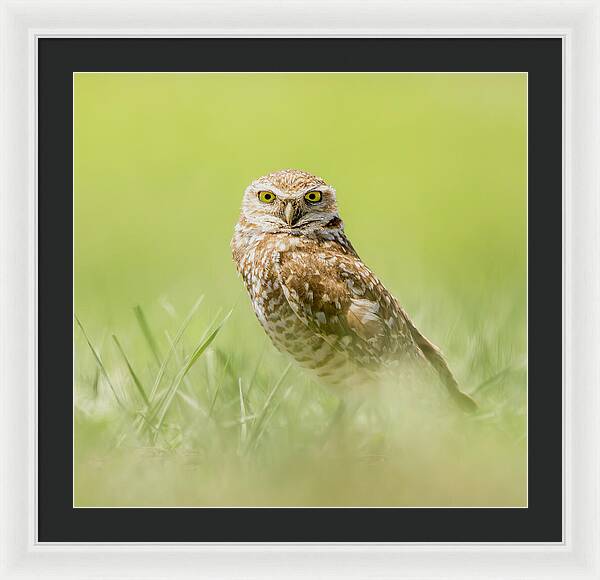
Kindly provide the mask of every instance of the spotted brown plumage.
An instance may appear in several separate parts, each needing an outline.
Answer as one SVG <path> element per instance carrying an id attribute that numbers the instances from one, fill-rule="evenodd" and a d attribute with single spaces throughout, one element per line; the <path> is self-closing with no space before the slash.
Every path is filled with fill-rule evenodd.
<path id="1" fill-rule="evenodd" d="M 233 258 L 248 290 L 256 316 L 276 347 L 292 356 L 300 365 L 313 371 L 325 382 L 332 385 L 363 384 L 386 370 L 397 369 L 400 362 L 408 361 L 435 369 L 453 398 L 465 409 L 472 410 L 477 407 L 471 398 L 461 392 L 439 349 L 419 332 L 399 304 L 377 277 L 362 261 L 346 236 L 336 203 L 335 190 L 320 178 L 299 170 L 282 170 L 257 179 L 245 190 L 241 215 L 232 240 Z"/>

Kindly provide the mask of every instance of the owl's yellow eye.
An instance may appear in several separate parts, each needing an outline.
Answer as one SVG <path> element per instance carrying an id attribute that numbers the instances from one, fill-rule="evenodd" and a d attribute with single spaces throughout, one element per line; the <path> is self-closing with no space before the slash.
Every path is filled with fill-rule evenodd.
<path id="1" fill-rule="evenodd" d="M 268 191 L 259 191 L 258 196 L 259 200 L 264 203 L 273 203 L 276 197 L 272 192 Z"/>
<path id="2" fill-rule="evenodd" d="M 321 201 L 322 197 L 322 195 L 320 191 L 311 191 L 307 193 L 306 193 L 304 197 L 306 201 L 310 202 L 311 203 L 316 203 Z"/>

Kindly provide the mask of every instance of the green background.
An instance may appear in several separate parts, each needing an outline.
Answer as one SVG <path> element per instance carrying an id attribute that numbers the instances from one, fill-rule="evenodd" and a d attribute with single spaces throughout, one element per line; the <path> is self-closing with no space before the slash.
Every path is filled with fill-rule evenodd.
<path id="1" fill-rule="evenodd" d="M 75 74 L 74 159 L 75 310 L 113 378 L 125 393 L 131 384 L 109 338 L 116 332 L 144 382 L 152 382 L 153 368 L 131 309 L 141 304 L 163 351 L 168 350 L 168 338 L 199 295 L 206 298 L 189 331 L 192 343 L 217 313 L 235 309 L 215 344 L 234 357 L 239 377 L 248 377 L 262 351 L 264 372 L 277 371 L 285 361 L 269 346 L 254 316 L 230 257 L 229 241 L 238 216 L 243 189 L 255 178 L 280 168 L 300 168 L 318 175 L 335 187 L 347 233 L 362 258 L 400 300 L 422 331 L 441 347 L 466 390 L 472 391 L 483 382 L 509 368 L 508 383 L 497 388 L 488 405 L 495 426 L 511 434 L 513 443 L 499 446 L 509 459 L 508 483 L 497 486 L 488 503 L 523 502 L 523 445 L 513 452 L 514 441 L 524 442 L 526 270 L 526 76 L 522 74 L 246 74 Z M 99 454 L 112 463 L 117 422 L 95 360 L 80 333 L 76 332 L 76 476 L 82 504 L 120 504 L 133 480 L 159 476 L 142 461 L 143 476 L 134 476 L 116 462 L 107 472 L 120 473 L 120 484 L 100 483 L 89 462 Z M 147 501 L 173 503 L 235 502 L 239 490 L 218 499 L 187 490 L 177 494 L 165 480 Z M 329 494 L 313 496 L 300 483 L 288 484 L 308 502 L 333 502 Z M 390 493 L 388 504 L 424 502 L 419 496 Z M 345 503 L 365 502 L 360 482 Z M 496 403 L 505 409 L 510 391 L 510 417 L 498 418 Z M 268 467 L 277 464 L 272 452 L 262 457 Z M 431 502 L 450 501 L 431 491 Z M 285 457 L 290 448 L 280 445 L 277 457 Z M 482 468 L 476 454 L 472 467 L 477 474 Z M 252 494 L 240 503 L 259 501 Z M 139 488 L 131 497 L 145 499 Z"/>

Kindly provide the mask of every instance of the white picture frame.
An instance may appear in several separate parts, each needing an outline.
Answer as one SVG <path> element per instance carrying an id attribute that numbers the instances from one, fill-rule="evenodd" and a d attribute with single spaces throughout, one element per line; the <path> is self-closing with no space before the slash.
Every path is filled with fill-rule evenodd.
<path id="1" fill-rule="evenodd" d="M 402 1 L 310 1 L 283 3 L 276 0 L 221 1 L 161 0 L 151 2 L 0 0 L 1 97 L 0 321 L 0 578 L 405 578 L 563 578 L 600 579 L 600 168 L 600 1 L 507 0 Z M 563 383 L 564 537 L 562 543 L 514 543 L 492 544 L 462 543 L 296 543 L 175 544 L 39 543 L 36 537 L 36 418 L 37 302 L 36 43 L 39 36 L 153 36 L 412 37 L 564 37 L 563 181 Z"/>

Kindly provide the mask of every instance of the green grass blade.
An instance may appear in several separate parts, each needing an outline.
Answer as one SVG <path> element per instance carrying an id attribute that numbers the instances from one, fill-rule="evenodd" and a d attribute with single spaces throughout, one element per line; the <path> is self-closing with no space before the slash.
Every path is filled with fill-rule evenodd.
<path id="1" fill-rule="evenodd" d="M 149 405 L 149 400 L 143 387 L 140 381 L 122 347 L 116 335 L 112 333 L 112 338 L 124 360 L 131 376 L 140 394 L 146 405 Z"/>
<path id="2" fill-rule="evenodd" d="M 199 411 L 205 418 L 207 415 L 207 413 L 197 401 L 182 391 L 180 389 L 176 395 L 181 399 L 190 407 L 194 409 L 194 411 Z"/>
<path id="3" fill-rule="evenodd" d="M 211 417 L 215 406 L 217 401 L 218 396 L 222 386 L 226 378 L 227 372 L 231 359 L 231 355 L 228 355 L 224 365 L 222 374 L 221 378 L 217 384 L 209 409 L 208 416 Z"/>
<path id="4" fill-rule="evenodd" d="M 262 427 L 265 422 L 269 408 L 274 397 L 288 373 L 292 365 L 290 361 L 282 373 L 269 394 L 257 419 L 255 423 L 249 445 L 255 445 L 257 437 L 262 430 Z"/>
<path id="5" fill-rule="evenodd" d="M 262 425 L 259 432 L 257 434 L 253 444 L 254 448 L 258 447 L 259 442 L 266 430 L 267 425 L 273 416 L 275 415 L 281 404 L 288 396 L 293 389 L 293 385 L 290 385 L 282 397 L 278 400 L 274 406 L 272 406 L 271 410 L 262 422 Z"/>
<path id="6" fill-rule="evenodd" d="M 167 355 L 160 367 L 151 390 L 149 399 L 152 404 L 165 372 L 168 364 L 173 356 L 176 348 L 189 324 L 203 300 L 205 296 L 200 296 L 191 309 L 186 318 L 178 330 Z"/>
<path id="7" fill-rule="evenodd" d="M 173 349 L 173 354 L 176 364 L 180 369 L 183 364 L 183 361 L 185 358 L 185 354 L 183 359 L 181 357 L 176 348 Z M 168 332 L 169 331 L 165 331 L 165 335 L 167 339 L 168 344 L 173 348 L 173 340 Z M 189 388 L 191 392 L 193 391 L 192 386 L 187 376 L 183 379 L 185 384 Z"/>
<path id="8" fill-rule="evenodd" d="M 95 399 L 98 397 L 98 389 L 99 385 L 100 371 L 97 365 L 94 372 L 94 376 L 92 384 L 92 391 Z"/>
<path id="9" fill-rule="evenodd" d="M 205 339 L 208 334 L 210 330 L 221 316 L 222 312 L 222 308 L 219 308 L 211 321 L 208 325 L 200 340 L 200 342 Z M 228 313 L 227 317 L 229 317 L 233 311 L 233 309 Z"/>
<path id="10" fill-rule="evenodd" d="M 471 394 L 475 395 L 487 390 L 495 384 L 499 382 L 511 373 L 520 370 L 515 365 L 509 365 L 493 375 L 484 381 L 480 384 L 473 390 Z"/>
<path id="11" fill-rule="evenodd" d="M 179 388 L 177 395 L 180 400 L 185 402 L 196 410 L 201 410 L 204 415 L 208 415 L 202 407 L 199 400 L 197 400 L 196 393 L 192 383 L 190 382 L 188 374 L 183 379 L 183 383 L 187 388 L 188 394 L 184 393 L 183 389 Z M 183 361 L 175 349 L 175 361 L 180 368 L 183 364 Z M 167 331 L 165 332 L 168 342 L 172 345 L 173 341 Z"/>
<path id="12" fill-rule="evenodd" d="M 83 334 L 90 349 L 91 350 L 101 372 L 108 384 L 119 406 L 125 410 L 127 410 L 116 391 L 100 357 L 98 353 L 94 347 L 83 326 L 81 322 L 77 316 L 75 316 L 76 321 Z"/>
<path id="13" fill-rule="evenodd" d="M 157 430 L 152 423 L 152 422 L 156 416 L 162 406 L 166 400 L 169 393 L 169 389 L 166 389 L 160 396 L 158 400 L 155 405 L 151 408 L 147 414 L 143 416 L 148 424 L 151 425 L 153 430 Z"/>
<path id="14" fill-rule="evenodd" d="M 242 450 L 246 440 L 247 435 L 246 414 L 242 384 L 242 380 L 239 376 L 238 381 L 239 396 L 240 408 L 240 435 L 239 450 Z"/>
<path id="15" fill-rule="evenodd" d="M 262 362 L 264 355 L 266 351 L 266 343 L 264 343 L 263 347 L 257 359 L 256 365 L 255 365 L 253 373 L 250 379 L 248 388 L 247 393 L 247 397 L 248 397 L 253 388 L 257 374 Z"/>
<path id="16" fill-rule="evenodd" d="M 159 349 L 141 306 L 137 305 L 133 309 L 137 321 L 151 351 L 159 367 L 161 366 L 161 358 Z"/>
<path id="17" fill-rule="evenodd" d="M 202 354 L 214 339 L 233 312 L 231 310 L 224 318 L 220 324 L 213 330 L 207 338 L 203 338 L 200 345 L 199 345 L 189 358 L 186 367 L 186 373 Z"/>
<path id="18" fill-rule="evenodd" d="M 202 341 L 199 344 L 194 351 L 188 358 L 186 362 L 177 375 L 168 392 L 158 416 L 157 430 L 159 431 L 163 423 L 165 417 L 170 407 L 174 397 L 183 379 L 191 369 L 200 357 L 217 336 L 219 332 L 230 316 L 232 311 L 231 310 L 218 326 Z"/>

